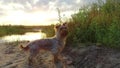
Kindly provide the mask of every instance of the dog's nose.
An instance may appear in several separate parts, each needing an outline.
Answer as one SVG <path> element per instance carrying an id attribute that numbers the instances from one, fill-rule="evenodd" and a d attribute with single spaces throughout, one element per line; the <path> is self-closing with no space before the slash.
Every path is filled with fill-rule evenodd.
<path id="1" fill-rule="evenodd" d="M 67 31 L 67 29 L 63 29 L 63 31 Z"/>

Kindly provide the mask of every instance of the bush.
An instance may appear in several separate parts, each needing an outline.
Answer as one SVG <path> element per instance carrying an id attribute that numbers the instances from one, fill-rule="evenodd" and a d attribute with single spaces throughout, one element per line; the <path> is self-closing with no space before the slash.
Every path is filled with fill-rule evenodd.
<path id="1" fill-rule="evenodd" d="M 68 44 L 76 45 L 80 43 L 89 43 L 87 42 L 94 43 L 101 43 L 107 46 L 112 47 L 118 47 L 116 48 L 120 47 L 120 19 L 120 2 L 117 0 L 107 0 L 106 3 L 102 3 L 101 1 L 101 4 L 94 4 L 90 7 L 85 8 L 81 9 L 80 9 L 78 13 L 72 15 L 72 19 L 71 17 L 68 27 L 69 25 L 69 33 L 70 31 L 67 41 Z"/>

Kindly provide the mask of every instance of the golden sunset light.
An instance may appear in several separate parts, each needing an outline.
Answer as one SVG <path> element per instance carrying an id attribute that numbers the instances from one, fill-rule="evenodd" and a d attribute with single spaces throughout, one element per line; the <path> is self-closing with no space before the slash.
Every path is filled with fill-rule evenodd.
<path id="1" fill-rule="evenodd" d="M 27 25 L 50 25 L 52 23 L 53 24 L 57 23 L 57 13 L 55 12 L 41 12 L 27 13 L 20 11 L 16 11 L 12 13 L 2 17 L 2 20 L 0 20 L 1 23 L 0 24 L 3 25 L 11 24 L 16 25 L 24 25 L 22 24 Z"/>
<path id="2" fill-rule="evenodd" d="M 61 13 L 62 21 L 65 21 L 66 19 L 71 17 L 71 14 L 73 14 L 80 8 L 85 5 L 91 4 L 97 2 L 96 0 L 76 0 L 72 1 L 66 0 L 67 1 L 57 0 L 50 1 L 48 0 L 0 0 L 0 25 L 46 25 L 55 24 L 59 22 L 58 13 L 56 8 L 59 8 Z"/>
<path id="3" fill-rule="evenodd" d="M 40 11 L 36 12 L 28 13 L 21 11 L 15 11 L 11 13 L 2 17 L 0 21 L 1 23 L 0 24 L 3 25 L 11 24 L 12 25 L 24 25 L 22 24 L 27 25 L 47 25 L 54 24 L 58 23 L 58 16 L 57 12 L 53 11 L 54 12 L 45 12 L 41 11 L 43 12 Z M 71 11 L 66 11 L 68 12 L 63 12 L 63 16 L 64 14 L 68 17 L 70 17 L 71 13 L 72 14 L 74 13 Z M 63 17 L 64 19 L 64 16 Z"/>

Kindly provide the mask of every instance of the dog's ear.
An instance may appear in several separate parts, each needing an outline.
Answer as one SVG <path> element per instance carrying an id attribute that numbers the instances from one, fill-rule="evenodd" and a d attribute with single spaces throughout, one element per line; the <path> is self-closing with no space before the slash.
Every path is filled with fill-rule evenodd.
<path id="1" fill-rule="evenodd" d="M 62 25 L 58 24 L 54 27 L 57 29 Z"/>

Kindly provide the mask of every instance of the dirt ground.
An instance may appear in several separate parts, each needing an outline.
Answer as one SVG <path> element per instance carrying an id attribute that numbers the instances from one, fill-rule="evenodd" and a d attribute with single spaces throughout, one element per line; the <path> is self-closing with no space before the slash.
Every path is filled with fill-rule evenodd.
<path id="1" fill-rule="evenodd" d="M 75 48 L 70 47 L 68 46 L 64 49 L 63 54 L 66 58 L 67 56 L 67 60 L 72 60 L 73 62 L 72 64 L 68 65 L 67 64 L 67 68 L 120 68 L 120 51 L 108 48 L 95 46 L 94 45 L 92 46 L 88 46 L 86 47 L 82 46 Z M 36 60 L 38 61 L 35 61 L 34 66 L 40 65 L 37 67 L 29 67 L 28 65 L 28 61 L 27 56 L 28 58 L 27 52 L 22 51 L 19 47 L 18 44 L 22 44 L 24 45 L 28 43 L 26 42 L 21 42 L 19 43 L 0 43 L 0 68 L 58 68 L 62 68 L 62 65 L 59 63 L 56 64 L 56 67 L 50 63 L 47 63 L 49 61 L 42 60 L 40 59 L 42 56 L 40 58 L 39 54 Z M 43 57 L 47 56 L 45 59 L 51 60 L 52 58 L 53 60 L 53 56 L 48 52 L 46 52 Z M 50 65 L 47 67 L 45 67 L 43 63 L 40 63 L 41 60 L 42 61 Z M 42 52 L 40 55 L 43 55 Z M 47 58 L 48 56 L 48 54 L 49 56 L 49 58 Z M 36 63 L 38 63 L 39 61 L 39 64 Z"/>
<path id="2" fill-rule="evenodd" d="M 37 55 L 35 59 L 33 60 L 35 60 L 34 63 L 32 63 L 31 67 L 28 62 L 28 57 L 29 53 L 27 52 L 23 52 L 25 51 L 21 50 L 19 46 L 20 44 L 25 45 L 28 43 L 26 42 L 19 42 L 18 44 L 18 41 L 16 45 L 16 43 L 1 43 L 0 46 L 1 46 L 0 49 L 0 68 L 62 68 L 62 64 L 59 62 L 54 65 L 54 63 L 50 61 L 54 60 L 53 59 L 53 54 L 52 56 L 51 52 L 46 51 L 48 52 L 42 51 L 41 51 L 39 55 Z M 73 68 L 73 66 L 68 66 L 69 68 Z"/>
<path id="3" fill-rule="evenodd" d="M 14 43 L 0 43 L 0 68 L 18 68 L 16 67 L 24 61 L 24 57 L 26 56 L 25 53 L 22 52 L 18 46 Z"/>

